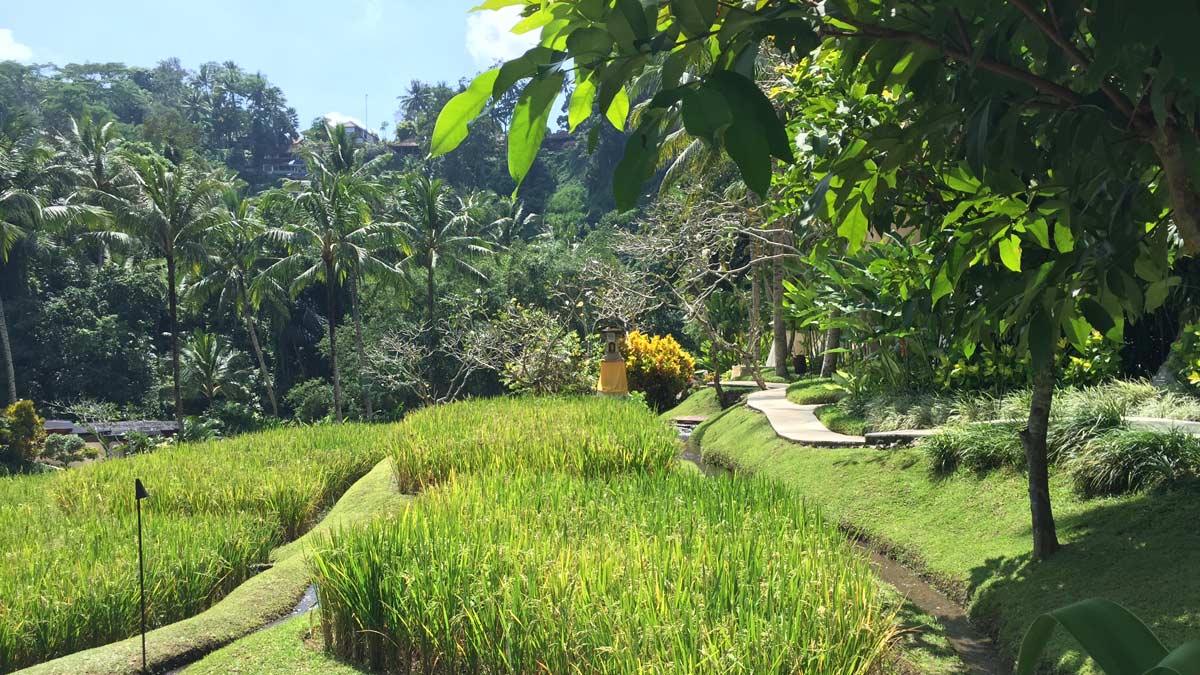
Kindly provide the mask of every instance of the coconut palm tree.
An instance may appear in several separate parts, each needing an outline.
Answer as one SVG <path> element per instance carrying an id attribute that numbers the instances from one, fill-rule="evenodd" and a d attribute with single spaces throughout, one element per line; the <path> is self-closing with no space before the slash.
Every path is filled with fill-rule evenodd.
<path id="1" fill-rule="evenodd" d="M 225 338 L 202 331 L 196 331 L 187 340 L 181 351 L 184 377 L 190 388 L 203 396 L 209 409 L 218 397 L 235 398 L 245 393 L 241 384 L 250 374 L 239 365 L 242 353 L 232 347 Z"/>
<path id="2" fill-rule="evenodd" d="M 500 215 L 484 228 L 487 238 L 503 248 L 508 248 L 515 242 L 542 234 L 542 224 L 538 215 L 531 211 L 527 210 L 524 201 L 512 197 L 501 197 L 494 205 Z"/>
<path id="3" fill-rule="evenodd" d="M 18 242 L 30 235 L 32 230 L 41 226 L 56 226 L 75 221 L 101 222 L 106 215 L 103 210 L 79 205 L 45 205 L 43 195 L 39 193 L 52 178 L 59 179 L 56 167 L 50 163 L 54 155 L 52 148 L 43 141 L 21 117 L 2 116 L 0 120 L 0 264 L 7 264 L 11 251 Z M 3 362 L 9 402 L 17 399 L 16 380 L 3 297 L 0 295 L 0 358 Z"/>
<path id="4" fill-rule="evenodd" d="M 208 172 L 190 163 L 174 164 L 158 156 L 131 154 L 126 156 L 131 168 L 135 189 L 116 201 L 115 228 L 100 234 L 101 238 L 111 243 L 141 244 L 166 262 L 169 309 L 169 333 L 172 367 L 175 419 L 182 425 L 183 420 L 178 329 L 178 267 L 181 261 L 200 257 L 199 238 L 205 230 L 222 219 L 220 196 L 228 185 L 223 176 Z"/>
<path id="5" fill-rule="evenodd" d="M 283 208 L 293 222 L 288 227 L 268 229 L 267 237 L 286 247 L 286 254 L 265 271 L 263 279 L 287 284 L 293 296 L 314 283 L 323 283 L 326 289 L 327 320 L 334 394 L 334 419 L 342 422 L 342 394 L 338 358 L 336 328 L 339 316 L 338 298 L 340 286 L 350 280 L 356 297 L 358 281 L 369 276 L 399 278 L 401 271 L 379 254 L 396 249 L 398 241 L 396 227 L 390 223 L 372 221 L 371 206 L 381 200 L 381 192 L 370 172 L 379 164 L 357 162 L 355 149 L 342 128 L 327 127 L 328 148 L 307 148 L 302 152 L 310 175 L 302 181 L 290 181 L 268 197 L 269 206 Z"/>
<path id="6" fill-rule="evenodd" d="M 267 228 L 259 214 L 257 204 L 232 188 L 222 194 L 222 219 L 204 231 L 204 250 L 196 261 L 194 272 L 185 283 L 184 297 L 195 304 L 203 304 L 215 297 L 219 308 L 231 307 L 241 320 L 248 336 L 273 415 L 279 417 L 277 394 L 258 335 L 257 315 L 264 303 L 283 309 L 285 292 L 274 279 L 265 279 L 260 283 L 254 283 L 268 261 L 265 243 Z"/>
<path id="7" fill-rule="evenodd" d="M 424 273 L 426 319 L 431 336 L 431 341 L 436 341 L 436 271 L 439 266 L 447 266 L 480 279 L 486 279 L 485 275 L 471 263 L 473 257 L 490 255 L 494 252 L 488 241 L 474 232 L 475 222 L 473 218 L 471 205 L 456 197 L 449 185 L 442 181 L 418 175 L 405 180 L 396 215 L 409 243 L 411 254 L 400 266 L 410 277 L 420 272 Z"/>

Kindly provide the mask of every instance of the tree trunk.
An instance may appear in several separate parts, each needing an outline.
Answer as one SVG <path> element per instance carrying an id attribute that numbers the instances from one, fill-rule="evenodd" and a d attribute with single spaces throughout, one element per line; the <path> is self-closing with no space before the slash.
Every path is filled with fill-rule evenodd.
<path id="1" fill-rule="evenodd" d="M 760 389 L 765 390 L 766 386 L 762 376 L 760 364 L 761 354 L 760 350 L 762 289 L 760 270 L 760 258 L 759 245 L 756 241 L 751 246 L 751 260 L 750 264 L 751 284 L 751 299 L 749 311 L 749 320 L 750 324 L 748 338 L 747 361 L 744 365 L 749 368 L 756 384 Z"/>
<path id="2" fill-rule="evenodd" d="M 266 366 L 264 354 L 257 336 L 257 331 L 249 307 L 243 308 L 246 327 L 251 343 L 267 393 L 273 416 L 279 418 L 279 412 L 276 394 L 272 378 Z"/>
<path id="3" fill-rule="evenodd" d="M 177 320 L 178 304 L 175 261 L 173 254 L 166 257 L 168 277 L 169 309 L 169 326 L 173 381 L 173 392 L 176 421 L 182 430 L 184 418 L 181 391 L 181 375 Z"/>
<path id="4" fill-rule="evenodd" d="M 373 418 L 373 410 L 369 382 L 365 379 L 366 359 L 358 294 L 359 290 L 357 276 L 352 276 L 350 280 L 351 286 L 351 293 L 352 315 L 355 331 L 356 350 L 359 362 L 358 370 L 363 401 L 365 418 L 370 422 Z"/>
<path id="5" fill-rule="evenodd" d="M 17 399 L 15 373 L 8 329 L 3 301 L 3 297 L 0 297 L 0 352 L 2 350 L 7 386 L 8 403 L 15 403 Z"/>
<path id="6" fill-rule="evenodd" d="M 330 342 L 330 359 L 332 371 L 334 414 L 335 423 L 343 422 L 341 400 L 341 386 L 336 337 L 337 309 L 337 301 L 336 274 L 332 261 L 326 260 L 327 315 L 328 331 Z"/>
<path id="7" fill-rule="evenodd" d="M 718 406 L 723 409 L 725 406 L 725 398 L 723 388 L 721 382 L 720 351 L 715 340 L 710 344 L 710 360 L 713 365 L 713 383 Z"/>
<path id="8" fill-rule="evenodd" d="M 1180 132 L 1170 124 L 1155 133 L 1151 143 L 1160 161 L 1166 181 L 1173 220 L 1188 251 L 1194 253 L 1200 250 L 1200 191 L 1191 174 L 1190 165 L 1185 154 L 1183 145 L 1179 137 Z"/>
<path id="9" fill-rule="evenodd" d="M 789 376 L 788 362 L 790 358 L 790 346 L 787 328 L 784 318 L 783 303 L 784 296 L 783 279 L 783 264 L 781 259 L 777 258 L 773 260 L 772 296 L 773 304 L 772 313 L 773 335 L 773 353 L 775 362 L 774 371 L 776 375 L 785 378 Z"/>
<path id="10" fill-rule="evenodd" d="M 1020 434 L 1026 456 L 1029 478 L 1029 493 L 1032 521 L 1033 543 L 1033 557 L 1038 560 L 1045 560 L 1054 554 L 1059 548 L 1051 504 L 1048 480 L 1048 458 L 1047 435 L 1055 381 L 1052 359 L 1050 364 L 1041 367 L 1035 372 L 1028 425 Z"/>
<path id="11" fill-rule="evenodd" d="M 840 347 L 841 332 L 841 328 L 830 328 L 826 334 L 823 360 L 820 373 L 820 377 L 825 378 L 830 378 L 836 373 L 838 358 L 838 354 L 835 350 Z"/>

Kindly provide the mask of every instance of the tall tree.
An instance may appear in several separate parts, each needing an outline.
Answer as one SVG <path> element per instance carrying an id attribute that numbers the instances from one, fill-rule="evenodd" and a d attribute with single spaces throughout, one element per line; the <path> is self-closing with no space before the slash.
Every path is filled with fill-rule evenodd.
<path id="1" fill-rule="evenodd" d="M 446 266 L 479 279 L 485 278 L 483 273 L 472 264 L 472 258 L 492 254 L 493 250 L 487 241 L 475 233 L 471 206 L 458 198 L 448 184 L 440 180 L 418 175 L 409 178 L 404 185 L 397 216 L 411 247 L 412 255 L 405 259 L 401 267 L 409 276 L 423 272 L 425 291 L 425 317 L 432 341 L 437 340 L 437 288 L 436 273 L 439 266 Z"/>
<path id="2" fill-rule="evenodd" d="M 267 236 L 286 247 L 287 254 L 264 271 L 265 278 L 288 284 L 293 295 L 315 283 L 322 283 L 326 290 L 326 312 L 334 395 L 334 417 L 339 424 L 343 418 L 341 375 L 339 371 L 336 327 L 340 316 L 338 300 L 342 284 L 351 278 L 358 279 L 371 275 L 400 276 L 399 269 L 377 254 L 394 249 L 396 241 L 394 224 L 372 221 L 371 206 L 380 199 L 379 185 L 362 166 L 352 171 L 353 159 L 339 138 L 346 139 L 345 129 L 327 127 L 328 147 L 306 147 L 304 154 L 309 176 L 302 181 L 290 181 L 268 197 L 269 205 L 283 205 L 294 218 L 289 227 L 269 229 Z"/>
<path id="3" fill-rule="evenodd" d="M 234 190 L 226 190 L 222 197 L 223 212 L 221 220 L 205 230 L 203 251 L 196 261 L 194 278 L 186 285 L 185 297 L 201 305 L 216 296 L 219 308 L 230 307 L 241 320 L 250 342 L 273 416 L 279 417 L 277 394 L 259 337 L 258 312 L 264 304 L 282 306 L 281 286 L 271 278 L 259 283 L 254 283 L 265 267 L 267 252 L 265 248 L 267 227 L 259 215 L 256 203 Z"/>
<path id="4" fill-rule="evenodd" d="M 136 187 L 132 193 L 118 201 L 115 228 L 101 235 L 105 240 L 125 244 L 140 244 L 165 262 L 167 273 L 169 326 L 175 420 L 182 424 L 184 415 L 181 388 L 178 318 L 179 265 L 183 260 L 198 258 L 202 249 L 199 242 L 204 231 L 222 218 L 220 196 L 227 186 L 223 178 L 189 162 L 174 164 L 158 156 L 131 154 L 127 155 Z"/>

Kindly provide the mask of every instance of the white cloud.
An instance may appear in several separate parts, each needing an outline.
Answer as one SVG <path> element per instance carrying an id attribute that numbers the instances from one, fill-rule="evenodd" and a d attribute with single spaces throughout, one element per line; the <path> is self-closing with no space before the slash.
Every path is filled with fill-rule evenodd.
<path id="1" fill-rule="evenodd" d="M 365 125 L 358 119 L 352 116 L 337 112 L 329 112 L 324 115 L 326 122 L 333 126 L 352 124 L 360 128 L 365 129 Z"/>
<path id="2" fill-rule="evenodd" d="M 520 19 L 521 6 L 512 6 L 492 11 L 482 11 L 471 14 L 467 17 L 466 49 L 479 67 L 493 66 L 497 61 L 508 60 L 518 57 L 537 43 L 540 31 L 536 30 L 520 35 L 512 34 L 511 29 Z"/>
<path id="3" fill-rule="evenodd" d="M 11 29 L 0 29 L 0 61 L 11 60 L 21 62 L 30 61 L 33 56 L 33 52 L 31 48 L 15 40 Z"/>

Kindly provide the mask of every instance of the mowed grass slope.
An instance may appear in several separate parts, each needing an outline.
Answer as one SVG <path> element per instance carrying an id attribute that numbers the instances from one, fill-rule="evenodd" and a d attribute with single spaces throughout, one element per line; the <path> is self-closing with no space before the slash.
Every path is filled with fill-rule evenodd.
<path id="1" fill-rule="evenodd" d="M 974 621 L 995 631 L 1003 649 L 1014 656 L 1025 630 L 1037 615 L 1086 597 L 1105 597 L 1127 606 L 1142 618 L 1171 646 L 1200 637 L 1200 576 L 1191 572 L 1200 553 L 1200 490 L 1194 486 L 1168 492 L 1084 501 L 1072 491 L 1069 476 L 1061 471 L 1052 476 L 1051 487 L 1063 550 L 1049 562 L 1032 563 L 1026 477 L 1005 469 L 981 478 L 968 472 L 940 478 L 922 451 L 830 450 L 804 448 L 777 438 L 763 417 L 745 409 L 734 409 L 702 428 L 702 448 L 707 460 L 720 461 L 784 483 L 821 506 L 827 513 L 925 572 L 968 604 Z M 1052 666 L 1060 672 L 1094 672 L 1071 640 L 1059 633 L 1051 647 Z"/>
<path id="2" fill-rule="evenodd" d="M 369 471 L 385 455 L 393 427 L 346 426 L 280 430 L 204 444 L 188 444 L 129 459 L 105 462 L 55 474 L 0 479 L 0 612 L 0 673 L 133 635 L 138 629 L 136 521 L 133 498 L 133 479 L 142 478 L 152 496 L 145 503 L 147 612 L 151 628 L 192 616 L 214 604 L 267 563 L 275 547 L 300 535 L 356 480 Z"/>
<path id="3" fill-rule="evenodd" d="M 822 516 L 775 483 L 742 477 L 711 479 L 669 470 L 680 447 L 670 430 L 645 408 L 631 402 L 593 399 L 522 399 L 466 403 L 424 411 L 406 419 L 394 457 L 399 483 L 422 487 L 409 510 L 364 528 L 334 532 L 312 555 L 324 642 L 339 658 L 371 668 L 435 673 L 544 672 L 635 673 L 660 672 L 719 673 L 791 672 L 861 674 L 882 663 L 894 636 L 895 618 L 866 563 Z"/>

